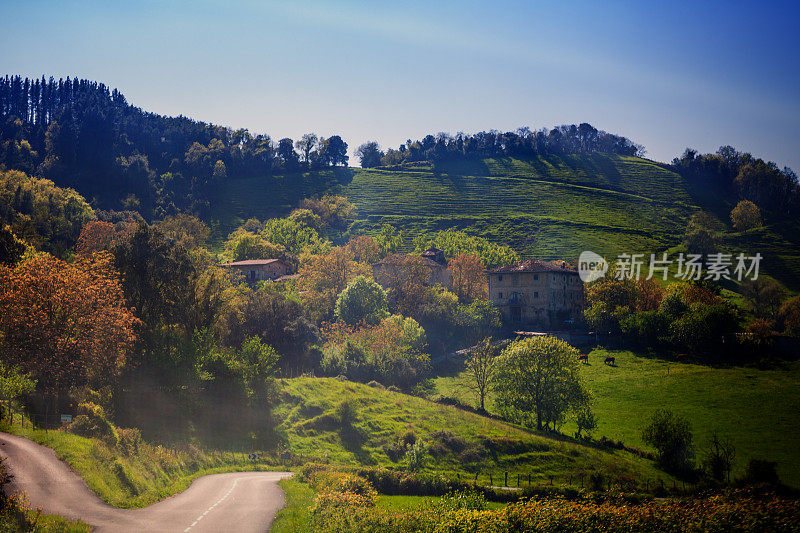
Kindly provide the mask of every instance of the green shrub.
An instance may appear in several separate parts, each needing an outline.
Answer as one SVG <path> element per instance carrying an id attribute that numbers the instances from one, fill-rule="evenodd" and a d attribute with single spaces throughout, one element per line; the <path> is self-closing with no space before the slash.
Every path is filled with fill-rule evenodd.
<path id="1" fill-rule="evenodd" d="M 603 472 L 595 471 L 590 474 L 588 480 L 590 489 L 593 491 L 598 492 L 605 490 L 606 478 Z"/>
<path id="2" fill-rule="evenodd" d="M 351 400 L 344 400 L 336 406 L 335 415 L 342 427 L 351 427 L 358 419 L 358 412 L 355 403 Z"/>
<path id="3" fill-rule="evenodd" d="M 693 436 L 691 426 L 687 419 L 668 410 L 659 409 L 654 412 L 649 423 L 642 431 L 642 440 L 657 450 L 657 461 L 661 467 L 667 471 L 680 474 L 690 473 L 693 468 L 694 453 Z"/>
<path id="4" fill-rule="evenodd" d="M 444 496 L 432 505 L 431 509 L 436 512 L 465 510 L 476 511 L 485 511 L 487 508 L 487 501 L 484 495 L 480 492 L 468 490 L 460 490 L 448 494 Z"/>
<path id="5" fill-rule="evenodd" d="M 80 403 L 77 410 L 78 414 L 74 420 L 67 428 L 72 433 L 86 437 L 98 438 L 111 445 L 117 446 L 119 440 L 117 432 L 113 425 L 107 418 L 103 410 L 99 405 L 90 402 Z"/>
<path id="6" fill-rule="evenodd" d="M 426 462 L 426 447 L 421 439 L 417 439 L 411 447 L 407 451 L 405 455 L 405 462 L 408 469 L 412 471 L 418 471 L 422 469 Z"/>
<path id="7" fill-rule="evenodd" d="M 137 455 L 142 447 L 143 441 L 141 434 L 138 428 L 123 428 L 117 429 L 117 433 L 119 441 L 117 447 L 121 451 L 127 456 L 132 456 Z"/>
<path id="8" fill-rule="evenodd" d="M 747 465 L 743 481 L 748 484 L 758 485 L 759 484 L 766 484 L 774 486 L 780 485 L 780 480 L 777 471 L 777 463 L 770 461 L 759 459 L 751 459 Z"/>

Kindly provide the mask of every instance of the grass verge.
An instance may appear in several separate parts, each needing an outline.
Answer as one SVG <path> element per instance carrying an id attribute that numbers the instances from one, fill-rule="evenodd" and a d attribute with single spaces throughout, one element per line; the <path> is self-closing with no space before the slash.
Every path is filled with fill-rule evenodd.
<path id="1" fill-rule="evenodd" d="M 118 508 L 141 508 L 185 490 L 194 479 L 206 475 L 233 471 L 276 470 L 264 463 L 254 464 L 239 452 L 233 456 L 228 452 L 204 451 L 189 445 L 185 450 L 175 450 L 140 442 L 134 450 L 123 451 L 96 439 L 82 437 L 58 430 L 45 431 L 40 428 L 0 425 L 0 430 L 27 438 L 54 450 L 58 458 L 69 464 L 86 482 L 89 487 L 105 502 Z"/>
<path id="2" fill-rule="evenodd" d="M 293 533 L 310 531 L 310 509 L 314 502 L 314 492 L 307 484 L 292 478 L 280 480 L 279 485 L 285 493 L 286 501 L 285 507 L 277 513 L 274 521 L 270 529 L 270 533 Z"/>

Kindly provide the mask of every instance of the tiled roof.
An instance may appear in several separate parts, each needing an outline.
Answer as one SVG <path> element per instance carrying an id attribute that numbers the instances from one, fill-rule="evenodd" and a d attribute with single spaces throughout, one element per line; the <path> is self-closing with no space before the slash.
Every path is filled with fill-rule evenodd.
<path id="1" fill-rule="evenodd" d="M 494 269 L 486 271 L 491 274 L 513 273 L 532 272 L 561 272 L 569 274 L 577 274 L 577 271 L 571 267 L 564 261 L 548 261 L 531 259 L 510 265 L 507 265 Z"/>
<path id="2" fill-rule="evenodd" d="M 228 263 L 224 263 L 219 266 L 229 267 L 230 266 L 247 266 L 264 265 L 271 264 L 277 262 L 285 262 L 281 259 L 256 259 L 252 260 L 247 260 L 239 261 Z"/>

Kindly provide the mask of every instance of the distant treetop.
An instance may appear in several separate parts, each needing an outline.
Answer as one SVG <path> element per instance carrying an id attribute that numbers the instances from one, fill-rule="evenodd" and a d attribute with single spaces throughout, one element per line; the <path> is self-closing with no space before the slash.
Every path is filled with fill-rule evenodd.
<path id="1" fill-rule="evenodd" d="M 513 132 L 501 132 L 497 130 L 482 131 L 474 134 L 467 134 L 460 132 L 455 135 L 443 132 L 434 135 L 430 134 L 419 140 L 413 141 L 409 139 L 397 149 L 389 149 L 380 159 L 380 164 L 386 166 L 419 161 L 437 162 L 451 159 L 468 158 L 487 158 L 507 156 L 531 156 L 551 154 L 585 154 L 597 152 L 611 153 L 629 156 L 642 156 L 646 153 L 644 147 L 624 137 L 599 130 L 586 122 L 579 125 L 561 125 L 550 130 L 544 129 L 534 131 L 527 127 L 520 128 Z M 366 161 L 362 159 L 362 166 L 376 166 L 373 149 Z M 374 148 L 368 143 L 360 148 Z"/>

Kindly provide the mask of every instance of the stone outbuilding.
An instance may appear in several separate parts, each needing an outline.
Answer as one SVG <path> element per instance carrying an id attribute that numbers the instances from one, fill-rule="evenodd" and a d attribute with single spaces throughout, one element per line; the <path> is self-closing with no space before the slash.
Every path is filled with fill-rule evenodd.
<path id="1" fill-rule="evenodd" d="M 287 275 L 287 263 L 282 259 L 257 259 L 253 260 L 246 260 L 220 264 L 220 266 L 241 272 L 248 283 L 254 283 L 264 280 L 275 280 Z"/>

